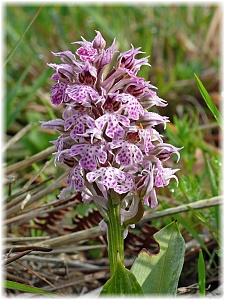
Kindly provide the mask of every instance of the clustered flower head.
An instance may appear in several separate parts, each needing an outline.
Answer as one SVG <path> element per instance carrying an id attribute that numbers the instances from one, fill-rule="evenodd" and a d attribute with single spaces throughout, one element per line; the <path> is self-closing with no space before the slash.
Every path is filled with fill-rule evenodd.
<path id="1" fill-rule="evenodd" d="M 126 225 L 132 224 L 143 216 L 143 204 L 148 205 L 152 208 L 157 205 L 157 200 L 155 188 L 167 186 L 171 178 L 178 178 L 173 174 L 179 169 L 163 168 L 163 161 L 168 160 L 173 153 L 177 154 L 179 160 L 179 148 L 163 142 L 162 137 L 154 127 L 159 124 L 163 124 L 165 129 L 168 118 L 148 110 L 153 106 L 166 106 L 167 102 L 158 97 L 155 91 L 156 87 L 136 75 L 143 65 L 149 66 L 148 57 L 137 59 L 136 56 L 141 53 L 140 48 L 135 48 L 131 44 L 131 49 L 118 55 L 116 66 L 109 70 L 109 67 L 115 53 L 120 51 L 115 50 L 115 39 L 110 47 L 106 48 L 106 43 L 100 32 L 96 31 L 96 36 L 92 42 L 86 41 L 83 37 L 81 42 L 74 42 L 80 46 L 74 55 L 70 50 L 52 54 L 60 57 L 62 64 L 48 64 L 55 72 L 51 77 L 55 82 L 50 91 L 52 104 L 57 106 L 61 105 L 65 108 L 61 118 L 42 123 L 42 127 L 57 130 L 61 135 L 53 142 L 57 150 L 55 154 L 55 163 L 60 163 L 68 166 L 70 170 L 66 183 L 69 185 L 61 191 L 60 197 L 65 197 L 68 192 L 80 191 L 84 202 L 94 201 L 99 208 L 107 214 L 107 199 L 116 197 L 121 202 L 121 224 Z"/>

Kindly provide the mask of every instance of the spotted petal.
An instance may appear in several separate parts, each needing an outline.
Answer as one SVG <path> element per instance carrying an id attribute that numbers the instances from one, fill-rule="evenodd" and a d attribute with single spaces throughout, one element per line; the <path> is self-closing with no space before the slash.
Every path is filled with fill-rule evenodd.
<path id="1" fill-rule="evenodd" d="M 50 88 L 51 96 L 50 96 L 52 104 L 59 106 L 63 101 L 66 102 L 69 100 L 66 94 L 65 93 L 67 86 L 67 84 L 63 82 L 59 82 L 52 86 L 51 90 Z"/>
<path id="2" fill-rule="evenodd" d="M 85 125 L 89 128 L 94 128 L 95 126 L 94 120 L 88 115 L 88 114 L 77 111 L 74 111 L 73 115 L 65 120 L 65 130 L 67 130 L 72 126 L 74 125 L 73 129 L 70 134 L 70 136 L 74 139 L 78 138 L 78 134 L 83 134 L 85 131 Z"/>
<path id="3" fill-rule="evenodd" d="M 128 118 L 124 116 L 118 114 L 112 113 L 106 113 L 106 114 L 98 118 L 95 122 L 96 127 L 100 130 L 104 130 L 103 129 L 106 125 L 106 135 L 111 138 L 116 140 L 122 138 L 124 135 L 124 130 L 119 124 L 120 122 L 123 126 L 128 127 L 129 127 L 130 122 Z"/>
<path id="4" fill-rule="evenodd" d="M 143 160 L 143 155 L 141 151 L 135 144 L 127 142 L 120 142 L 117 146 L 116 143 L 117 141 L 111 143 L 111 149 L 116 148 L 119 146 L 121 146 L 121 148 L 117 154 L 116 157 L 116 162 L 120 164 L 122 166 L 129 166 L 137 163 Z"/>
<path id="5" fill-rule="evenodd" d="M 68 186 L 68 187 L 62 190 L 60 196 L 61 198 L 65 198 L 66 193 L 72 191 L 80 191 L 83 189 L 84 185 L 84 180 L 82 174 L 82 170 L 80 166 L 75 166 L 70 172 L 67 178 L 66 184 L 67 182 Z"/>
<path id="6" fill-rule="evenodd" d="M 102 184 L 108 188 L 112 188 L 116 192 L 120 194 L 126 193 L 132 189 L 134 188 L 134 184 L 132 176 L 128 173 L 122 171 L 118 169 L 111 167 L 103 168 L 103 167 L 99 169 L 94 171 L 87 174 L 87 179 L 89 182 L 93 182 L 100 178 L 98 182 Z"/>
<path id="7" fill-rule="evenodd" d="M 123 101 L 123 103 L 126 103 L 125 109 L 125 113 L 127 113 L 129 118 L 134 120 L 138 120 L 140 117 L 140 115 L 144 115 L 144 110 L 143 108 L 137 99 L 133 96 L 132 95 L 123 93 L 124 94 L 121 94 L 117 97 Z"/>
<path id="8" fill-rule="evenodd" d="M 76 53 L 80 58 L 83 61 L 87 61 L 91 62 L 97 57 L 98 53 L 96 49 L 94 49 L 92 43 L 87 41 L 82 37 L 82 40 L 84 41 L 79 42 L 75 42 L 76 44 L 80 44 L 81 46 L 76 52 Z"/>
<path id="9" fill-rule="evenodd" d="M 91 170 L 95 170 L 97 167 L 97 158 L 100 163 L 105 163 L 107 158 L 107 153 L 103 150 L 103 146 L 98 144 L 78 144 L 72 146 L 70 152 L 70 156 L 74 157 L 80 154 L 82 157 L 79 162 L 80 166 L 84 168 L 85 169 Z"/>
<path id="10" fill-rule="evenodd" d="M 80 85 L 76 84 L 72 86 L 69 86 L 66 90 L 66 92 L 70 98 L 74 100 L 75 103 L 79 103 L 84 105 L 85 106 L 90 106 L 90 104 L 91 100 L 95 102 L 99 98 L 99 94 L 91 87 L 86 85 Z"/>

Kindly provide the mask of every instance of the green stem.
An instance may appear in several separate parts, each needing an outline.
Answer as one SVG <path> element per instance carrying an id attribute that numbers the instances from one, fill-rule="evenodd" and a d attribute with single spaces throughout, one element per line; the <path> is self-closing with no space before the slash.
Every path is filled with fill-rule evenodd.
<path id="1" fill-rule="evenodd" d="M 118 258 L 118 254 L 119 252 L 120 259 L 122 264 L 124 264 L 124 232 L 125 230 L 123 226 L 121 226 L 120 207 L 120 201 L 116 201 L 116 199 L 110 199 L 109 197 L 108 204 L 108 214 L 109 218 L 106 223 L 107 223 L 107 228 L 108 248 L 108 252 L 110 267 L 110 276 L 112 277 L 116 269 L 117 265 Z"/>

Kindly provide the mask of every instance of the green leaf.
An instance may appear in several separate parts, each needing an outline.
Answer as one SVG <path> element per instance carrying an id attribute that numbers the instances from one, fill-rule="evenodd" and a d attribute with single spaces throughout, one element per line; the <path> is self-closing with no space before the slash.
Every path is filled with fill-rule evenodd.
<path id="1" fill-rule="evenodd" d="M 207 164 L 206 164 L 209 177 L 210 184 L 212 193 L 213 198 L 214 197 L 219 195 L 218 191 L 218 187 L 216 181 L 215 172 L 214 172 L 208 159 L 206 159 Z"/>
<path id="2" fill-rule="evenodd" d="M 143 291 L 134 275 L 129 270 L 124 267 L 120 260 L 118 255 L 117 265 L 116 269 L 113 275 L 105 284 L 100 294 L 100 296 L 112 295 L 117 296 L 121 296 L 128 295 L 132 296 L 137 295 L 143 295 Z"/>
<path id="3" fill-rule="evenodd" d="M 42 294 L 52 296 L 59 296 L 56 294 L 54 294 L 50 292 L 34 287 L 26 285 L 11 281 L 7 280 L 4 280 L 3 284 L 4 288 L 25 292 L 37 294 Z"/>
<path id="4" fill-rule="evenodd" d="M 145 248 L 140 252 L 138 257 L 135 261 L 130 271 L 134 274 L 143 290 L 144 294 L 161 294 L 174 295 L 176 294 L 178 282 L 182 268 L 184 260 L 185 247 L 185 243 L 179 231 L 176 220 L 162 229 L 154 235 L 155 240 L 159 243 L 160 250 L 158 254 L 151 254 Z"/>
<path id="5" fill-rule="evenodd" d="M 222 129 L 222 127 L 221 116 L 216 106 L 212 100 L 204 86 L 201 81 L 196 74 L 194 74 L 200 92 L 208 107 L 214 116 L 217 122 Z"/>
<path id="6" fill-rule="evenodd" d="M 199 289 L 199 293 L 201 296 L 205 296 L 205 283 L 206 279 L 205 268 L 204 256 L 203 258 L 202 250 L 201 249 L 199 253 L 198 264 L 198 275 Z"/>

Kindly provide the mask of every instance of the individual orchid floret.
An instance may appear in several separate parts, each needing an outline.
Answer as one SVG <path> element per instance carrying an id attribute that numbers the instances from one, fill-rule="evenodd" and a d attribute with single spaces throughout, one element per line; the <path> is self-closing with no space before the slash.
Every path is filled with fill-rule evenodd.
<path id="1" fill-rule="evenodd" d="M 74 111 L 73 115 L 65 119 L 64 124 L 64 130 L 67 131 L 72 127 L 72 129 L 70 133 L 71 139 L 72 137 L 75 141 L 79 136 L 80 134 L 84 134 L 86 128 L 94 128 L 94 120 L 91 116 L 84 112 L 78 111 Z"/>
<path id="2" fill-rule="evenodd" d="M 63 82 L 59 82 L 52 86 L 52 88 L 50 90 L 51 94 L 50 98 L 52 103 L 53 104 L 58 106 L 59 105 L 63 102 L 68 102 L 69 100 L 69 98 L 67 94 L 66 95 L 67 84 Z"/>
<path id="3" fill-rule="evenodd" d="M 69 86 L 67 87 L 66 92 L 66 93 L 68 96 L 72 100 L 73 105 L 81 104 L 82 105 L 85 107 L 91 107 L 91 103 L 92 101 L 95 102 L 99 98 L 99 94 L 96 91 L 96 90 L 89 86 L 85 85 L 84 85 L 74 84 L 76 85 Z"/>
<path id="4" fill-rule="evenodd" d="M 141 96 L 139 100 L 144 109 L 146 109 L 150 108 L 155 105 L 158 106 L 164 107 L 167 106 L 167 102 L 164 100 L 158 97 L 155 91 L 148 89 L 150 90 L 145 91 Z"/>
<path id="5" fill-rule="evenodd" d="M 112 150 L 113 149 L 120 148 L 120 149 L 116 155 L 115 160 L 116 162 L 122 166 L 127 166 L 135 164 L 140 162 L 143 160 L 143 156 L 142 152 L 139 148 L 139 147 L 134 144 L 127 141 L 122 141 L 118 140 L 116 141 L 112 141 L 110 146 Z"/>
<path id="6" fill-rule="evenodd" d="M 79 42 L 73 42 L 82 46 L 76 51 L 76 53 L 80 58 L 82 61 L 86 61 L 93 62 L 93 61 L 97 56 L 98 54 L 96 48 L 95 50 L 91 42 L 86 41 L 83 37 L 81 37 L 83 41 Z"/>
<path id="7" fill-rule="evenodd" d="M 103 49 L 99 50 L 98 48 L 97 50 L 100 54 L 96 57 L 93 63 L 94 65 L 98 70 L 99 83 L 103 82 L 100 80 L 104 69 L 111 61 L 113 57 L 113 56 L 117 51 L 115 48 L 115 38 L 111 46 L 105 50 Z"/>
<path id="8" fill-rule="evenodd" d="M 168 117 L 162 116 L 159 115 L 159 114 L 152 112 L 145 111 L 144 115 L 139 119 L 140 122 L 144 128 L 151 128 L 155 126 L 155 125 L 162 124 L 164 125 L 164 129 L 166 127 L 166 123 L 169 122 Z"/>
<path id="9" fill-rule="evenodd" d="M 140 53 L 145 53 L 141 51 L 138 50 L 142 49 L 140 47 L 135 49 L 134 49 L 133 45 L 131 45 L 132 47 L 131 49 L 125 52 L 121 53 L 118 57 L 117 61 L 118 61 L 117 65 L 117 69 L 121 68 L 124 69 L 132 71 L 133 74 L 135 74 L 139 71 L 141 66 L 143 65 L 147 65 L 150 66 L 148 62 L 148 61 L 147 57 L 139 60 L 135 59 L 135 56 Z"/>
<path id="10" fill-rule="evenodd" d="M 124 89 L 124 92 L 134 96 L 134 97 L 138 97 L 136 98 L 141 99 L 142 96 L 145 95 L 149 88 L 154 88 L 154 86 L 150 85 L 149 82 L 145 82 L 143 78 L 140 78 L 136 76 L 129 80 Z"/>
<path id="11" fill-rule="evenodd" d="M 63 63 L 71 65 L 72 64 L 76 64 L 76 58 L 74 54 L 70 51 L 62 51 L 64 52 L 60 52 L 56 53 L 52 52 L 55 56 L 59 56 L 61 59 L 61 60 Z"/>
<path id="12" fill-rule="evenodd" d="M 97 69 L 92 65 L 88 62 L 85 62 L 85 63 L 78 75 L 78 79 L 80 83 L 85 85 L 94 86 L 95 83 L 97 79 Z"/>
<path id="13" fill-rule="evenodd" d="M 180 153 L 178 151 L 182 149 L 182 147 L 180 148 L 178 148 L 166 143 L 158 143 L 154 148 L 149 151 L 149 154 L 156 157 L 160 159 L 160 161 L 164 161 L 168 160 L 171 156 L 172 154 L 176 154 L 177 156 L 177 162 L 179 161 L 180 157 Z"/>
<path id="14" fill-rule="evenodd" d="M 79 191 L 83 189 L 84 185 L 84 181 L 82 172 L 82 168 L 80 166 L 77 166 L 73 167 L 68 177 L 67 182 L 69 184 L 70 190 L 74 190 Z"/>
<path id="15" fill-rule="evenodd" d="M 86 143 L 88 144 L 83 144 L 79 143 L 81 144 L 76 144 L 71 147 L 70 155 L 75 158 L 78 154 L 79 156 L 78 158 L 80 166 L 84 169 L 93 170 L 97 169 L 98 160 L 100 164 L 104 164 L 105 163 L 107 158 L 107 154 L 102 144 L 92 144 Z"/>
<path id="16" fill-rule="evenodd" d="M 105 186 L 109 189 L 112 189 L 119 194 L 127 193 L 129 191 L 133 188 L 134 188 L 134 184 L 133 179 L 131 175 L 116 168 L 110 167 L 102 167 L 97 170 L 92 172 L 87 173 L 87 178 L 89 182 L 93 182 L 97 180 L 99 180 L 99 184 L 100 183 Z"/>
<path id="17" fill-rule="evenodd" d="M 47 64 L 51 67 L 56 71 L 56 75 L 57 77 L 53 80 L 56 80 L 56 78 L 60 79 L 65 82 L 67 83 L 71 83 L 74 81 L 75 73 L 73 68 L 74 67 L 68 64 L 59 64 L 61 65 L 53 64 Z"/>
<path id="18" fill-rule="evenodd" d="M 128 128 L 130 124 L 130 120 L 126 117 L 125 116 L 114 113 L 107 113 L 102 116 L 98 118 L 95 122 L 96 127 L 100 130 L 104 130 L 105 127 L 106 129 L 105 133 L 109 138 L 114 139 L 119 139 L 123 137 L 125 132 L 124 127 Z"/>
<path id="19" fill-rule="evenodd" d="M 124 114 L 127 115 L 128 115 L 129 119 L 135 120 L 139 120 L 141 115 L 144 115 L 144 110 L 140 103 L 139 102 L 134 96 L 129 94 L 122 93 L 120 94 L 119 94 L 117 98 L 122 100 L 120 101 L 124 103 L 125 103 L 124 110 Z"/>
<path id="20" fill-rule="evenodd" d="M 46 128 L 58 131 L 58 132 L 62 132 L 64 131 L 63 127 L 64 129 L 64 120 L 60 119 L 56 118 L 58 119 L 51 120 L 46 122 L 42 122 L 41 121 L 42 125 L 41 124 L 42 128 Z"/>

